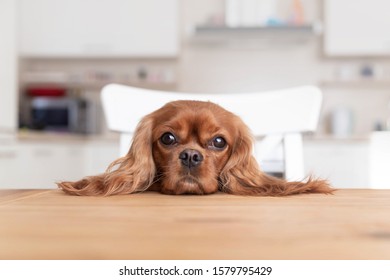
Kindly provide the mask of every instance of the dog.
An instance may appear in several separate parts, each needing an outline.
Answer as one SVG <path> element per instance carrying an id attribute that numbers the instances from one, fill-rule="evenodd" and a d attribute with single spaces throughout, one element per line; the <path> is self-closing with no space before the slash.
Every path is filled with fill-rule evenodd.
<path id="1" fill-rule="evenodd" d="M 141 120 L 136 129 L 132 144 L 127 154 L 111 163 L 105 173 L 95 176 L 90 176 L 75 182 L 61 182 L 57 185 L 66 193 L 74 195 L 104 196 L 135 193 L 150 190 L 172 195 L 187 194 L 196 194 L 200 195 L 211 194 L 219 191 L 236 195 L 259 196 L 281 196 L 305 193 L 332 193 L 333 189 L 326 180 L 313 179 L 291 182 L 268 175 L 261 170 L 252 154 L 253 139 L 249 129 L 239 117 L 212 102 L 194 101 L 174 101 L 147 115 Z"/>

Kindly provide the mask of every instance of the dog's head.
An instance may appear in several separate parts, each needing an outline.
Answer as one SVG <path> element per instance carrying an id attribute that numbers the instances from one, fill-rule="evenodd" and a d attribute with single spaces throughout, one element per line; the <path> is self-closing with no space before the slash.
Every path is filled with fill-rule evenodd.
<path id="1" fill-rule="evenodd" d="M 151 151 L 156 169 L 160 192 L 174 194 L 206 194 L 216 192 L 223 183 L 220 176 L 228 161 L 232 159 L 232 154 L 241 151 L 243 145 L 252 145 L 246 127 L 239 118 L 217 105 L 209 102 L 191 101 L 177 101 L 168 104 L 146 117 L 152 119 L 151 126 L 151 138 L 148 144 L 152 147 Z"/>
<path id="2" fill-rule="evenodd" d="M 310 180 L 306 182 L 289 182 L 269 176 L 260 171 L 256 161 L 252 155 L 252 137 L 248 128 L 239 117 L 217 105 L 211 102 L 191 101 L 174 101 L 144 117 L 140 122 L 135 132 L 132 144 L 126 156 L 118 159 L 111 164 L 105 174 L 88 177 L 76 182 L 62 182 L 58 185 L 67 193 L 79 195 L 102 195 L 125 194 L 149 190 L 155 190 L 168 194 L 210 194 L 219 190 L 229 193 L 245 195 L 283 195 L 307 192 L 332 192 L 327 183 L 320 180 Z"/>

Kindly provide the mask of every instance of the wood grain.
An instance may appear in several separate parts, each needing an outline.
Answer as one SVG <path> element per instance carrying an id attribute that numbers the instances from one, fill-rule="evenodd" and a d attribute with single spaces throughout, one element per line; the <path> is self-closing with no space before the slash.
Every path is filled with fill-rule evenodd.
<path id="1" fill-rule="evenodd" d="M 390 190 L 363 190 L 339 190 L 333 195 L 302 195 L 278 198 L 270 197 L 241 197 L 221 193 L 205 196 L 169 196 L 151 192 L 126 196 L 100 197 L 78 197 L 65 195 L 60 190 L 0 191 L 0 259 L 390 259 Z"/>

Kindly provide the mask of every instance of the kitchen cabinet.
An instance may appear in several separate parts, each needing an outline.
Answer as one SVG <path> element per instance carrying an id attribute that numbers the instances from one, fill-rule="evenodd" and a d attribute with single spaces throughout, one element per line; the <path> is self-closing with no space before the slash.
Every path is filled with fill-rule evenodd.
<path id="1" fill-rule="evenodd" d="M 304 140 L 304 152 L 305 174 L 326 179 L 336 188 L 366 188 L 370 187 L 369 182 L 369 141 L 364 139 L 320 139 L 316 140 Z"/>
<path id="2" fill-rule="evenodd" d="M 380 132 L 373 132 L 370 136 L 370 156 L 369 160 L 370 166 L 370 186 L 374 188 L 385 189 L 390 189 L 390 174 L 389 170 L 390 164 L 390 131 L 382 131 Z"/>
<path id="3" fill-rule="evenodd" d="M 19 0 L 19 17 L 20 31 L 19 44 L 21 56 L 28 57 L 175 57 L 178 52 L 178 21 L 177 0 L 101 0 L 97 1 L 89 0 L 80 1 L 76 0 Z"/>
<path id="4" fill-rule="evenodd" d="M 78 180 L 86 176 L 103 173 L 111 162 L 117 158 L 119 154 L 119 146 L 118 142 L 108 141 L 88 141 L 69 140 L 67 141 L 14 141 L 5 145 L 0 145 L 0 188 L 6 189 L 15 188 L 37 188 L 44 189 L 57 188 L 55 182 L 62 181 L 68 181 Z"/>
<path id="5" fill-rule="evenodd" d="M 119 139 L 116 143 L 110 142 L 92 142 L 85 146 L 84 153 L 84 173 L 88 175 L 94 175 L 99 174 L 105 172 L 110 163 L 119 157 Z"/>
<path id="6" fill-rule="evenodd" d="M 326 0 L 324 3 L 325 25 L 324 44 L 325 53 L 330 56 L 377 56 L 390 55 L 390 34 L 388 31 L 390 28 L 390 18 L 389 14 L 390 6 L 390 2 L 386 0 Z"/>
<path id="7" fill-rule="evenodd" d="M 0 140 L 3 138 L 7 138 L 15 133 L 17 126 L 17 62 L 16 39 L 16 5 L 14 0 L 2 0 L 0 3 Z"/>
<path id="8" fill-rule="evenodd" d="M 75 180 L 83 177 L 83 167 L 84 161 L 82 148 L 76 145 L 39 143 L 17 143 L 15 144 L 1 146 L 0 151 L 0 171 L 1 169 L 0 184 L 0 188 L 56 188 L 55 182 L 61 180 Z"/>
<path id="9" fill-rule="evenodd" d="M 6 189 L 7 188 L 11 188 L 15 187 L 17 183 L 15 179 L 16 177 L 18 182 L 21 177 L 23 179 L 23 170 L 21 170 L 20 165 L 21 161 L 20 160 L 20 154 L 16 146 L 11 144 L 12 145 L 0 145 L 0 188 Z"/>

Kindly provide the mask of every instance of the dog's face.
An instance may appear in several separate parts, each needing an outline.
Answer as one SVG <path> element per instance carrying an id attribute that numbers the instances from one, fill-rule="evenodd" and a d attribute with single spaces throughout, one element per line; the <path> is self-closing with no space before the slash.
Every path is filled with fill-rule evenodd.
<path id="1" fill-rule="evenodd" d="M 266 175 L 259 168 L 252 154 L 253 140 L 248 128 L 240 118 L 213 103 L 197 101 L 176 101 L 167 104 L 161 108 L 144 117 L 139 124 L 135 132 L 132 144 L 126 156 L 119 158 L 113 162 L 105 173 L 95 176 L 90 176 L 75 182 L 62 182 L 58 184 L 66 193 L 81 195 L 100 195 L 127 194 L 149 190 L 155 190 L 168 194 L 210 194 L 218 190 L 232 194 L 247 195 L 284 195 L 308 192 L 315 192 L 328 193 L 333 191 L 326 182 L 321 180 L 310 180 L 306 182 L 290 182 Z"/>
<path id="2" fill-rule="evenodd" d="M 155 120 L 152 135 L 153 142 L 152 152 L 157 170 L 160 191 L 169 194 L 205 194 L 217 192 L 219 184 L 219 175 L 231 155 L 234 143 L 237 139 L 237 129 L 233 114 L 214 104 L 206 102 L 184 101 L 170 103 L 159 110 L 153 116 Z"/>

